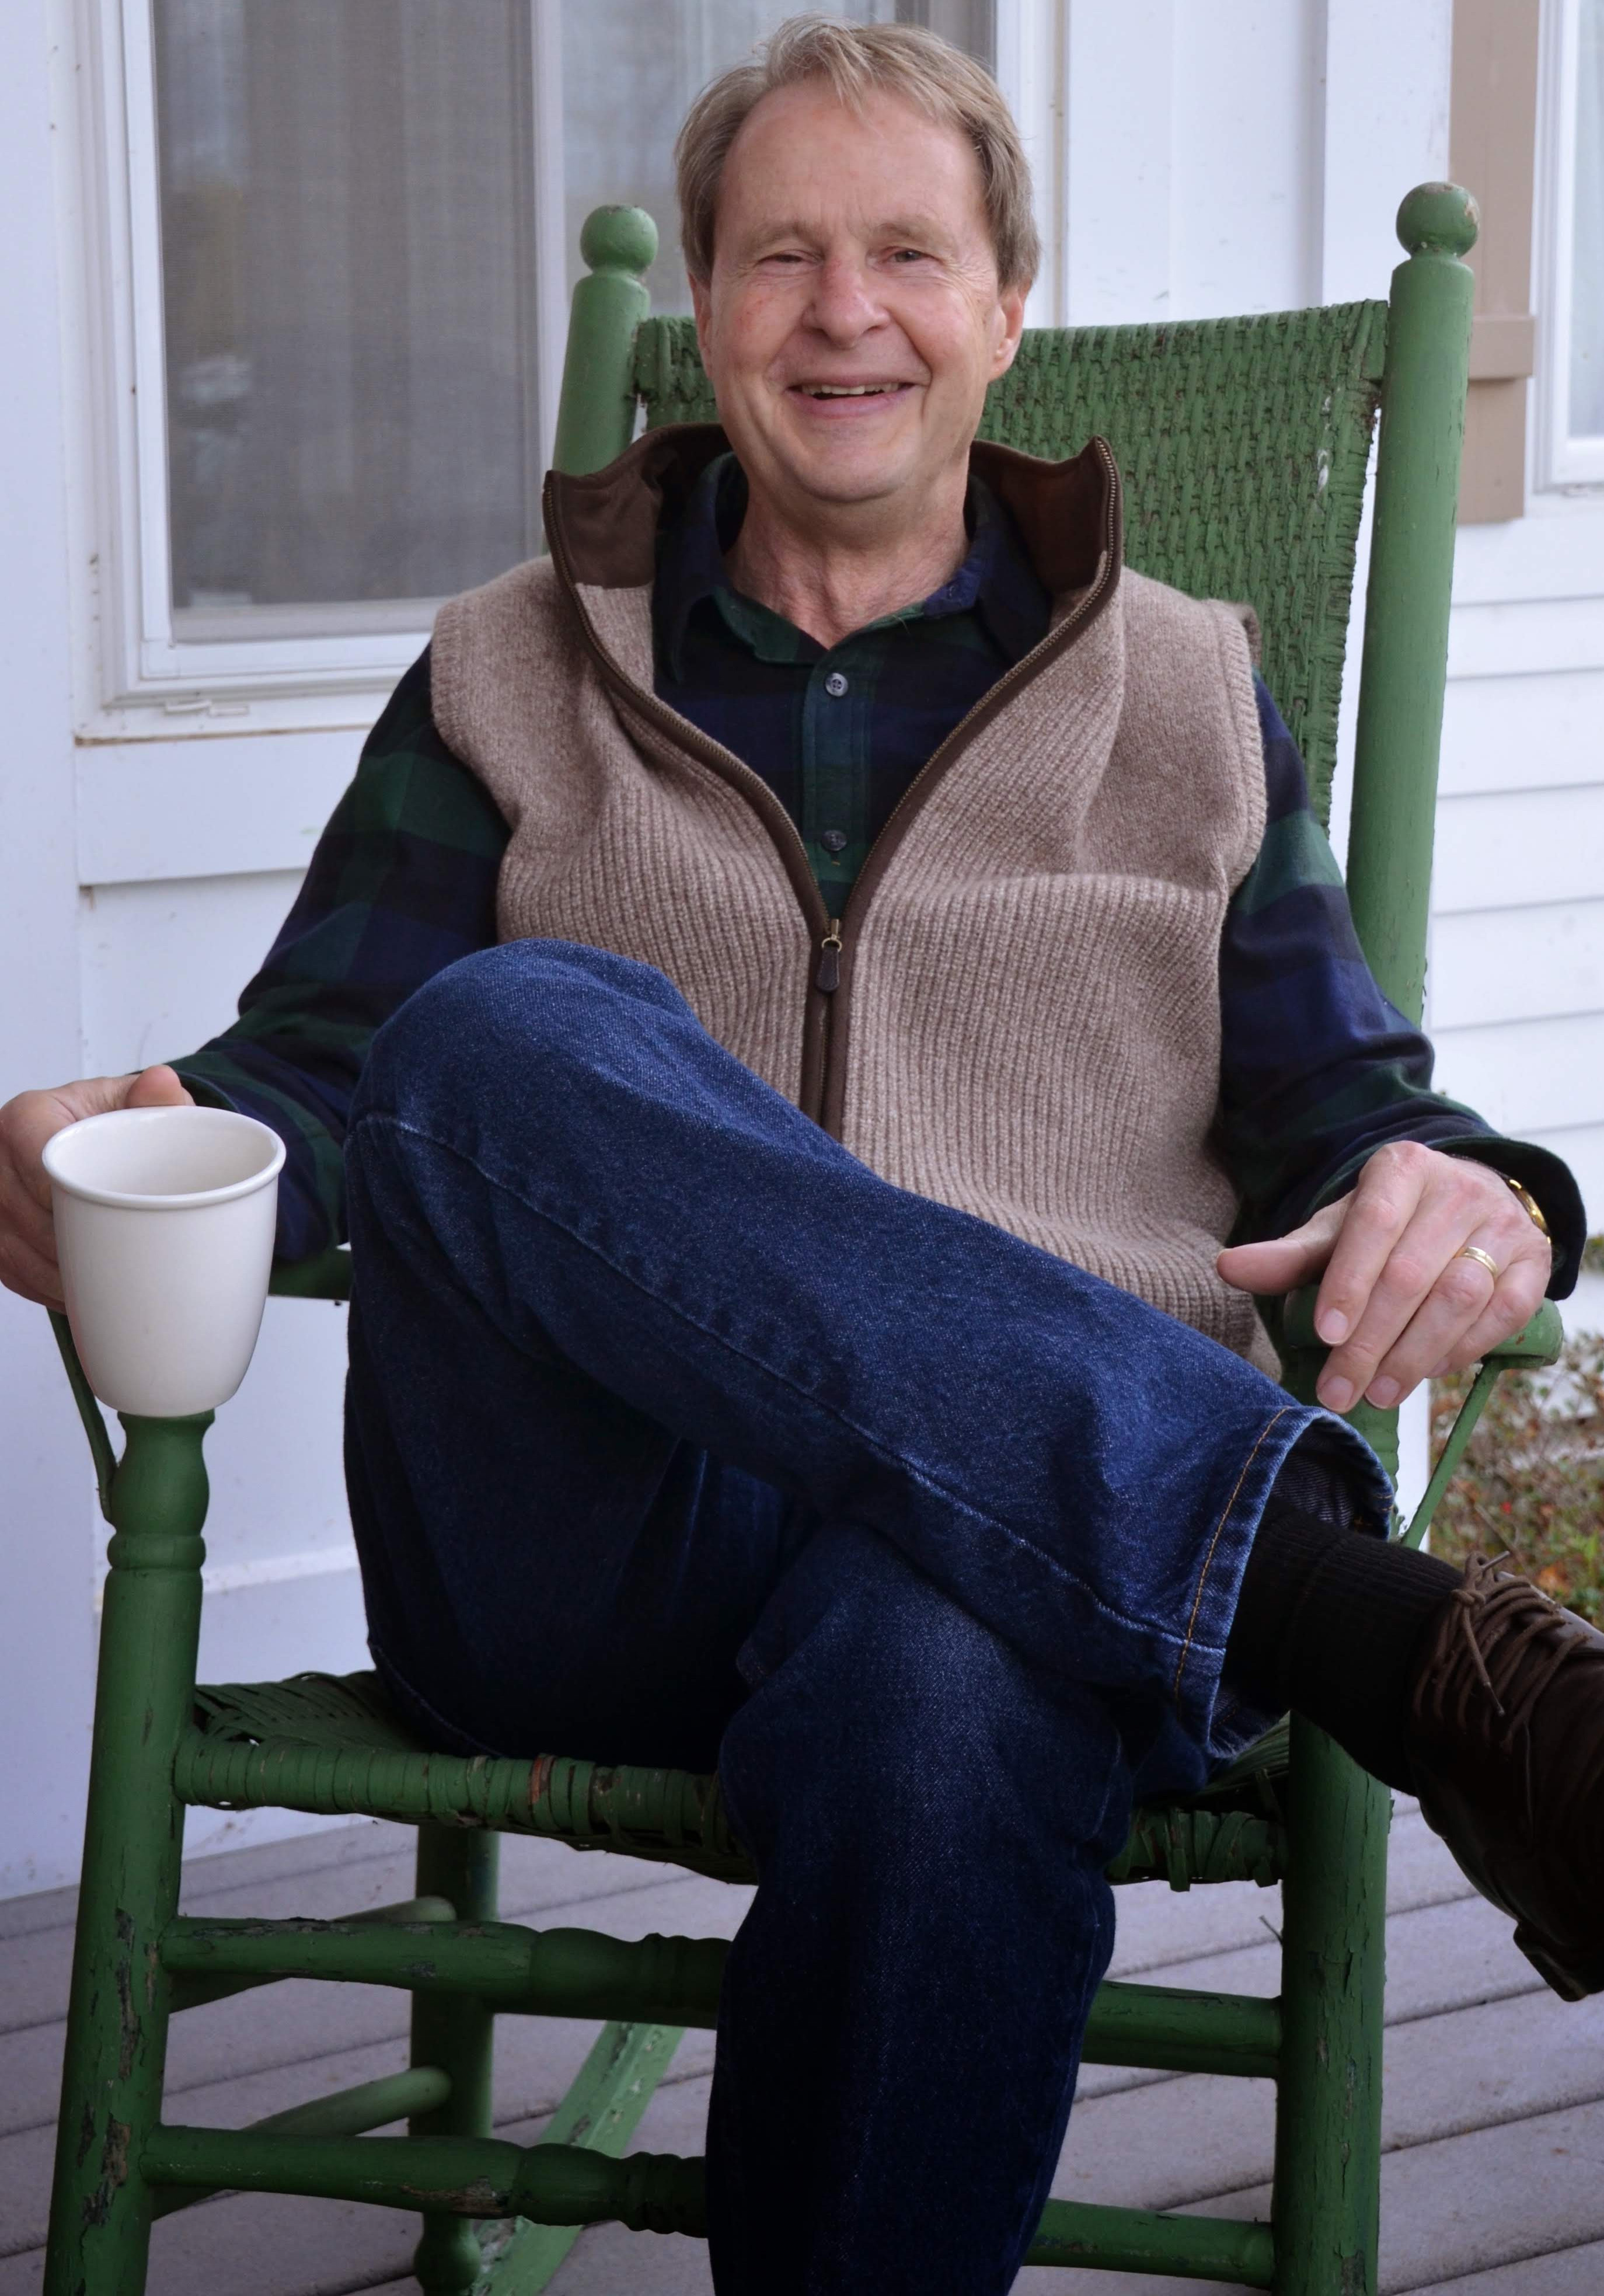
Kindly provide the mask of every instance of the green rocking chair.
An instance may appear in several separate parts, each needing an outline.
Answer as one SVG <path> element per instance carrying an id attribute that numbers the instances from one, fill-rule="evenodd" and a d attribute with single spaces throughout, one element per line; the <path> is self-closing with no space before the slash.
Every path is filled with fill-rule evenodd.
<path id="1" fill-rule="evenodd" d="M 544 2289 L 584 2225 L 698 2233 L 704 2227 L 701 2162 L 624 2151 L 683 2028 L 715 2024 L 724 1947 L 717 1940 L 611 1938 L 497 1923 L 498 1833 L 528 1833 L 741 1881 L 753 1878 L 711 1777 L 598 1766 L 564 1752 L 475 1760 L 433 1754 L 397 1724 L 370 1675 L 197 1689 L 194 1677 L 207 1496 L 201 1418 L 129 1418 L 119 1462 L 60 1318 L 56 1324 L 112 1526 L 45 2296 L 135 2296 L 144 2287 L 151 2221 L 224 2188 L 366 2201 L 421 2214 L 415 2273 L 428 2296 Z M 1305 753 L 1320 808 L 1328 804 L 1351 584 L 1372 419 L 1382 410 L 1348 883 L 1360 936 L 1385 992 L 1412 1019 L 1420 1011 L 1470 308 L 1474 204 L 1453 186 L 1427 185 L 1404 201 L 1391 301 L 1197 324 L 1034 332 L 991 400 L 986 434 L 1036 455 L 1060 457 L 1102 432 L 1124 467 L 1131 563 L 1199 595 L 1251 600 L 1263 621 L 1265 676 Z M 1240 2283 L 1291 2296 L 1367 2296 L 1376 2280 L 1387 1795 L 1314 1730 L 1295 1720 L 1190 1805 L 1142 1810 L 1111 1876 L 1118 1882 L 1284 1882 L 1282 1993 L 1273 2000 L 1107 1982 L 1090 2021 L 1087 2062 L 1274 2079 L 1279 2101 L 1273 2199 L 1268 2224 L 1050 2202 L 1027 2260 Z M 161 2115 L 168 2020 L 241 1990 L 294 1977 L 398 1986 L 413 1995 L 411 2069 L 236 2131 L 168 2125 Z M 195 1920 L 176 1914 L 186 1806 L 363 1814 L 418 1826 L 416 1898 L 356 1922 Z M 593 214 L 581 242 L 591 273 L 577 288 L 555 458 L 568 471 L 599 468 L 648 425 L 713 415 L 690 323 L 645 316 L 654 227 L 638 209 Z M 521 2148 L 491 2134 L 491 2047 L 497 2013 L 608 2021 L 541 2144 Z M 1559 1319 L 1551 1307 L 1484 1368 L 1409 1536 L 1420 1538 L 1500 1369 L 1558 1353 Z M 1304 1295 L 1281 1319 L 1287 1386 L 1306 1398 L 1321 1360 Z M 346 1294 L 344 1254 L 277 1270 L 275 1292 L 324 1300 Z M 1354 1418 L 1390 1466 L 1396 1462 L 1394 1419 L 1361 1407 Z M 406 2137 L 366 2135 L 406 2118 Z"/>

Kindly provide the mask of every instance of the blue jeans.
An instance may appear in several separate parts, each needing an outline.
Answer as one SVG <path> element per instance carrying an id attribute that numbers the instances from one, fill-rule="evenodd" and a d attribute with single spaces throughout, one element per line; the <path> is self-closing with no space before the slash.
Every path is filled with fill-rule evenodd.
<path id="1" fill-rule="evenodd" d="M 720 1769 L 732 1819 L 761 1875 L 724 1986 L 708 2149 L 713 2277 L 723 2296 L 986 2296 L 1011 2287 L 1049 2187 L 1069 2112 L 1085 2019 L 1112 1948 L 1111 1893 L 1102 1877 L 1140 1793 L 1195 1787 L 1268 1719 L 1232 1702 L 1220 1668 L 1244 1560 L 1281 1463 L 1318 1414 L 1223 1349 L 1138 1300 L 985 1223 L 884 1183 L 712 1041 L 662 974 L 589 948 L 528 941 L 470 957 L 430 981 L 377 1035 L 355 1105 L 347 1153 L 354 1266 L 347 1465 L 376 1665 L 419 1726 L 447 1747 Z M 1384 1518 L 1387 1486 L 1370 1454 L 1347 1431 L 1352 1505 Z"/>

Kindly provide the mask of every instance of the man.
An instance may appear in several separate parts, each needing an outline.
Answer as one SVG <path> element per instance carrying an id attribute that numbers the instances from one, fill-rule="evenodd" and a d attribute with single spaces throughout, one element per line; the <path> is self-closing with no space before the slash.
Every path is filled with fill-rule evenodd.
<path id="1" fill-rule="evenodd" d="M 349 1223 L 355 1254 L 347 1461 L 376 1662 L 398 1704 L 434 1743 L 717 1767 L 762 1883 L 727 1966 L 709 2134 L 711 2258 L 721 2291 L 1000 2291 L 1011 2285 L 1053 2173 L 1113 1919 L 1103 1873 L 1139 1792 L 1194 1786 L 1291 1702 L 1425 1806 L 1561 1991 L 1603 1986 L 1604 1640 L 1515 1581 L 1387 1546 L 1387 1484 L 1359 1439 L 1265 1378 L 1253 1298 L 1317 1276 L 1332 1411 L 1475 1359 L 1575 1274 L 1582 1210 L 1565 1168 L 1428 1093 L 1429 1054 L 1368 982 L 1291 749 L 1233 617 L 1121 569 L 1117 474 L 1101 448 L 1054 469 L 973 443 L 986 388 L 1014 357 L 1035 251 L 1018 138 L 985 75 L 928 34 L 799 21 L 699 101 L 680 139 L 686 256 L 724 431 L 666 433 L 548 496 L 549 556 L 453 603 L 389 709 L 236 1029 L 172 1069 L 21 1096 L 0 1118 L 0 1250 L 13 1289 L 56 1293 L 39 1144 L 73 1115 L 197 1094 L 260 1112 L 290 1137 L 281 1244 L 300 1253 Z M 1240 1204 L 1255 1241 L 1221 1250 Z"/>

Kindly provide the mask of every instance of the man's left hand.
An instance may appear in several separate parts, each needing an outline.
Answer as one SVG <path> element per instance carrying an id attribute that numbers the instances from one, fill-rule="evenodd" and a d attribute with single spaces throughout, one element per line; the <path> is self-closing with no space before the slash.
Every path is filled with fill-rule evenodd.
<path id="1" fill-rule="evenodd" d="M 1315 1332 L 1332 1349 L 1317 1384 L 1320 1402 L 1336 1413 L 1346 1412 L 1360 1395 L 1381 1409 L 1395 1406 L 1420 1381 L 1466 1368 L 1529 1321 L 1545 1294 L 1551 1267 L 1551 1246 L 1498 1173 L 1484 1165 L 1404 1141 L 1380 1148 L 1364 1165 L 1354 1189 L 1282 1238 L 1225 1250 L 1218 1257 L 1219 1274 L 1232 1286 L 1261 1296 L 1289 1292 L 1322 1275 L 1314 1313 Z M 1465 1247 L 1486 1253 L 1498 1269 L 1497 1277 Z"/>

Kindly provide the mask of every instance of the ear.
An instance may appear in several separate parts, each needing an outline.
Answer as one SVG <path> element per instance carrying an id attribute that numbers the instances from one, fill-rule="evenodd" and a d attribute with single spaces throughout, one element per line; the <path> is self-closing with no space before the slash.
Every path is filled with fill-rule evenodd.
<path id="1" fill-rule="evenodd" d="M 1019 348 L 1025 322 L 1026 306 L 1031 283 L 1026 283 L 1000 291 L 997 303 L 991 377 L 994 381 L 1008 372 L 1013 363 Z"/>

